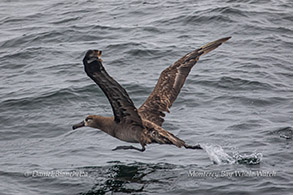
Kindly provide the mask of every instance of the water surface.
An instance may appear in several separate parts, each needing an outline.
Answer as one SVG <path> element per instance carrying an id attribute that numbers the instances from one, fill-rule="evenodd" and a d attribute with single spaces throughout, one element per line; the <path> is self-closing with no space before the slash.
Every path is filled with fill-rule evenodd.
<path id="1" fill-rule="evenodd" d="M 1 68 L 0 99 L 0 153 L 0 188 L 1 194 L 102 194 L 114 192 L 145 194 L 288 194 L 293 191 L 292 133 L 293 129 L 293 54 L 293 4 L 290 0 L 246 1 L 189 1 L 93 1 L 89 0 L 75 1 L 6 1 L 0 1 L 0 64 Z M 150 145 L 144 153 L 133 151 L 110 151 L 117 146 L 126 144 L 97 130 L 88 128 L 71 131 L 71 125 L 80 121 L 89 114 L 112 115 L 111 107 L 103 93 L 84 73 L 81 61 L 87 49 L 102 49 L 105 69 L 128 91 L 137 107 L 141 105 L 152 90 L 162 70 L 190 51 L 206 43 L 227 36 L 232 36 L 231 40 L 201 59 L 191 72 L 180 95 L 167 116 L 163 127 L 191 144 L 201 144 L 207 146 L 206 150 L 196 151 L 181 149 L 171 146 Z"/>

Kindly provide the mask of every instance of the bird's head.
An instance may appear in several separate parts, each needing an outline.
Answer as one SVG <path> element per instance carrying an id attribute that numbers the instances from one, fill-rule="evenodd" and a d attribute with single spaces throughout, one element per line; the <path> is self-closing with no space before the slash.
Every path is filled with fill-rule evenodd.
<path id="1" fill-rule="evenodd" d="M 105 126 L 105 122 L 106 124 L 108 120 L 112 121 L 114 119 L 107 119 L 110 117 L 105 117 L 97 115 L 90 115 L 88 116 L 84 119 L 84 120 L 79 123 L 76 124 L 72 126 L 73 131 L 74 130 L 78 128 L 85 127 L 89 127 L 96 128 L 102 130 Z"/>
<path id="2" fill-rule="evenodd" d="M 85 127 L 91 127 L 95 128 L 96 124 L 96 121 L 94 116 L 92 115 L 88 115 L 90 116 L 87 116 L 84 120 L 79 123 L 76 124 L 72 126 L 73 131 L 74 130 L 78 128 Z"/>

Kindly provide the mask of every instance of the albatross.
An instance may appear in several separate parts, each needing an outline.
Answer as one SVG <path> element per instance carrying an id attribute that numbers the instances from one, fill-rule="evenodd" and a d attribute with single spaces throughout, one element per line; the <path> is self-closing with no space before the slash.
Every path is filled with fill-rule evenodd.
<path id="1" fill-rule="evenodd" d="M 173 64 L 162 71 L 155 87 L 150 95 L 142 105 L 137 109 L 125 89 L 114 79 L 107 73 L 102 63 L 101 54 L 102 50 L 88 50 L 83 59 L 84 68 L 86 73 L 102 90 L 110 102 L 114 116 L 110 117 L 95 115 L 89 115 L 81 122 L 72 126 L 73 130 L 82 127 L 89 127 L 96 128 L 120 140 L 131 143 L 139 143 L 143 148 L 139 148 L 132 146 L 118 146 L 112 150 L 121 150 L 134 149 L 142 152 L 145 151 L 145 145 L 154 143 L 175 145 L 180 148 L 184 147 L 187 149 L 202 149 L 201 145 L 189 145 L 184 141 L 166 130 L 162 126 L 166 112 L 170 113 L 169 109 L 176 99 L 189 73 L 200 57 L 215 49 L 232 37 L 227 37 L 209 43 L 185 55 Z"/>

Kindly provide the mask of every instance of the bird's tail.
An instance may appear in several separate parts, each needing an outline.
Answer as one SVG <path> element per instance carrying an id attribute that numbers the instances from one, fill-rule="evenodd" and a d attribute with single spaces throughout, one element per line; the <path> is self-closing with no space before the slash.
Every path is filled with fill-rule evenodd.
<path id="1" fill-rule="evenodd" d="M 153 125 L 153 128 L 148 129 L 145 134 L 146 134 L 149 141 L 149 143 L 168 144 L 174 145 L 180 148 L 183 146 L 184 147 L 187 149 L 202 149 L 200 145 L 198 145 L 192 146 L 187 144 L 182 140 L 176 136 L 162 128 L 162 127 L 155 125 Z"/>
<path id="2" fill-rule="evenodd" d="M 177 137 L 171 133 L 167 131 L 162 128 L 155 128 L 157 129 L 153 129 L 148 132 L 149 137 L 151 141 L 151 143 L 166 144 L 176 145 L 176 146 L 180 148 L 181 147 L 185 145 L 185 142 Z"/>
<path id="3" fill-rule="evenodd" d="M 203 149 L 199 144 L 197 145 L 189 145 L 185 143 L 185 142 L 176 136 L 169 132 L 163 129 L 157 129 L 156 132 L 156 136 L 152 136 L 152 139 L 151 139 L 153 143 L 166 144 L 176 145 L 177 147 L 181 148 L 183 146 L 187 149 Z"/>
<path id="4" fill-rule="evenodd" d="M 219 39 L 215 41 L 209 43 L 201 47 L 197 50 L 200 55 L 204 55 L 211 51 L 215 49 L 223 43 L 230 39 L 232 37 L 224 37 L 226 38 Z"/>

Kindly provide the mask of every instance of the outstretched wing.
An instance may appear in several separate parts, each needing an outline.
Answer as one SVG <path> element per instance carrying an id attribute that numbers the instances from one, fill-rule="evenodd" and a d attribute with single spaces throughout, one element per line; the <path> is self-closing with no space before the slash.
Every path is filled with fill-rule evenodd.
<path id="1" fill-rule="evenodd" d="M 126 122 L 126 123 L 130 122 L 143 127 L 141 119 L 137 112 L 137 110 L 134 105 L 132 101 L 124 88 L 108 74 L 102 64 L 102 60 L 100 59 L 101 51 L 97 50 L 89 50 L 86 54 L 83 60 L 85 71 L 90 78 L 100 87 L 107 97 L 112 107 L 114 115 L 114 120 L 118 123 L 122 122 Z"/>
<path id="2" fill-rule="evenodd" d="M 226 37 L 207 44 L 201 47 L 200 48 L 189 53 L 184 56 L 172 65 L 167 68 L 162 72 L 158 81 L 154 89 L 150 95 L 147 99 L 138 110 L 141 117 L 147 119 L 152 122 L 160 126 L 161 126 L 164 121 L 163 117 L 165 116 L 164 112 L 169 112 L 169 108 L 171 107 L 173 103 L 176 99 L 189 73 L 192 68 L 196 63 L 201 55 L 203 55 L 213 50 L 232 37 Z"/>

